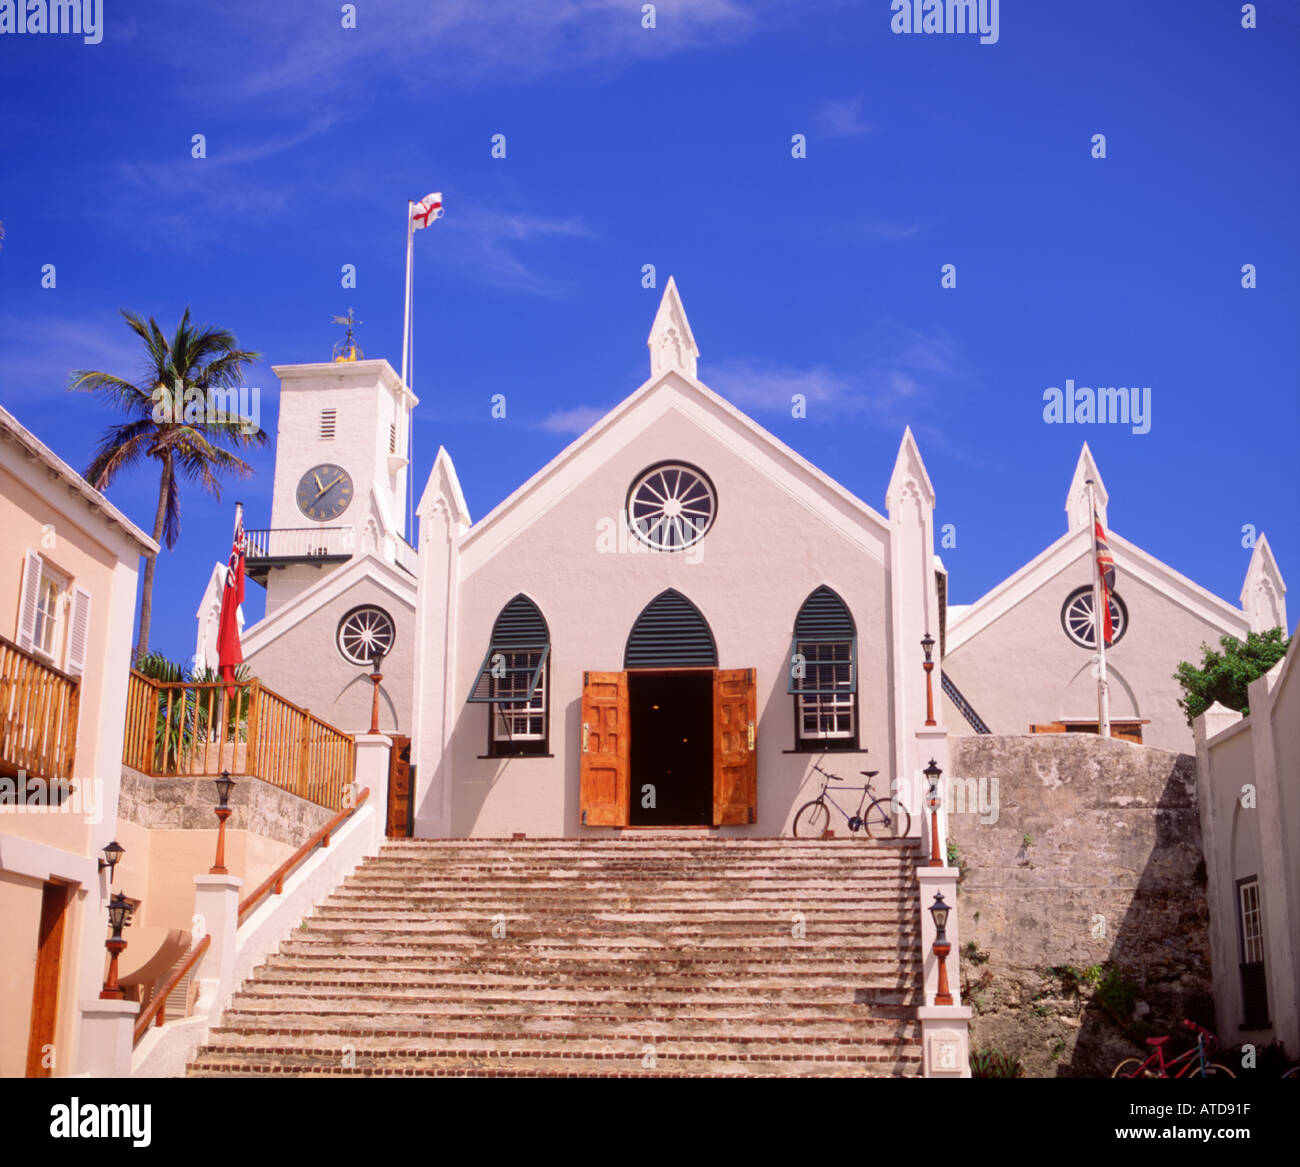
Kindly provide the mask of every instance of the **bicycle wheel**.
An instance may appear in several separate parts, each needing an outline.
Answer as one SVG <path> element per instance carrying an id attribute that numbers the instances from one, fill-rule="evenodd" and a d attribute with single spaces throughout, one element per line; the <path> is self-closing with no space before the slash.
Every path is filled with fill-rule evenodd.
<path id="1" fill-rule="evenodd" d="M 1131 1057 L 1121 1061 L 1116 1067 L 1111 1076 L 1113 1078 L 1131 1078 L 1136 1076 L 1137 1072 L 1143 1064 L 1142 1060 L 1135 1057 Z"/>
<path id="2" fill-rule="evenodd" d="M 891 809 L 890 801 L 886 799 L 878 799 L 872 801 L 865 814 L 865 821 L 868 833 L 874 838 L 893 838 L 897 836 L 906 837 L 910 829 L 910 813 L 900 803 L 896 815 Z"/>
<path id="3" fill-rule="evenodd" d="M 1203 1074 L 1190 1075 L 1194 1077 L 1217 1078 L 1230 1078 L 1235 1079 L 1235 1073 L 1221 1064 L 1215 1063 L 1209 1063 L 1206 1066 Z"/>
<path id="4" fill-rule="evenodd" d="M 802 806 L 795 817 L 793 827 L 795 837 L 806 838 L 821 838 L 830 821 L 829 809 L 823 800 L 815 799 Z"/>

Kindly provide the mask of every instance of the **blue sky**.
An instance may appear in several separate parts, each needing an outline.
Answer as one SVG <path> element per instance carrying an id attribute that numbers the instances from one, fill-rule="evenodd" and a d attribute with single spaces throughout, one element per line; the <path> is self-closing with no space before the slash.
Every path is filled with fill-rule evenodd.
<path id="1" fill-rule="evenodd" d="M 186 305 L 266 357 L 248 380 L 263 390 L 263 427 L 275 434 L 276 364 L 327 359 L 339 332 L 329 318 L 354 306 L 366 355 L 400 363 L 405 201 L 441 189 L 447 216 L 415 239 L 416 480 L 422 484 L 440 442 L 450 450 L 477 519 L 646 377 L 646 335 L 667 275 L 676 276 L 701 352 L 700 377 L 878 510 L 904 425 L 913 426 L 938 493 L 937 523 L 956 526 L 957 547 L 944 549 L 953 603 L 971 602 L 1065 531 L 1064 499 L 1082 440 L 1089 440 L 1109 489 L 1112 528 L 1235 604 L 1248 560 L 1242 526 L 1267 531 L 1285 577 L 1300 581 L 1300 491 L 1295 457 L 1300 359 L 1297 225 L 1300 4 L 1261 0 L 1256 30 L 1241 29 L 1241 4 L 1224 0 L 1001 2 L 997 44 L 966 35 L 894 35 L 888 0 L 663 0 L 650 30 L 631 0 L 360 2 L 356 29 L 343 29 L 339 3 L 107 3 L 100 45 L 65 36 L 0 36 L 0 402 L 79 468 L 114 415 L 100 402 L 64 391 L 70 368 L 137 374 L 138 345 L 116 313 L 126 306 L 172 328 Z M 195 609 L 212 563 L 227 552 L 233 499 L 245 501 L 249 527 L 268 524 L 273 448 L 254 455 L 255 479 L 229 485 L 220 504 L 191 490 L 184 498 L 182 539 L 157 570 L 153 645 L 180 658 L 193 651 Z M 1151 386 L 1151 432 L 1120 425 L 1045 425 L 1042 392 L 1071 378 L 1081 385 Z M 147 467 L 116 483 L 109 496 L 147 529 L 156 505 L 157 475 Z M 790 393 L 808 394 L 808 418 L 790 417 Z M 489 417 L 494 393 L 507 395 L 507 419 Z M 956 264 L 957 288 L 940 288 L 940 267 Z M 261 615 L 262 591 L 249 587 L 248 619 Z M 1244 263 L 1257 265 L 1258 288 L 1241 288 Z M 339 286 L 346 263 L 359 269 L 355 291 Z M 1106 134 L 1107 158 L 1091 157 L 1092 134 Z M 807 135 L 807 158 L 791 158 L 794 133 Z M 640 286 L 645 263 L 656 265 L 659 288 Z M 193 134 L 206 135 L 207 158 L 191 158 Z M 57 287 L 40 287 L 44 264 L 55 264 Z M 506 135 L 506 158 L 489 154 L 496 133 Z"/>

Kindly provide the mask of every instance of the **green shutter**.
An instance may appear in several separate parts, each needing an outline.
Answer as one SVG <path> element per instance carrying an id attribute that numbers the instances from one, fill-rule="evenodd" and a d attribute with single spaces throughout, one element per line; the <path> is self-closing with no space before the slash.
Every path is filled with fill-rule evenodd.
<path id="1" fill-rule="evenodd" d="M 494 625 L 490 643 L 467 699 L 469 703 L 521 704 L 531 699 L 543 677 L 549 650 L 549 635 L 544 618 L 533 602 L 519 594 L 503 608 Z M 539 653 L 536 664 L 507 666 L 505 670 L 506 678 L 494 677 L 492 673 L 493 660 L 497 653 Z M 517 677 L 522 674 L 528 675 L 526 692 L 519 692 L 515 684 L 500 686 L 500 680 Z M 501 697 L 496 694 L 503 688 L 512 695 Z"/>
<path id="2" fill-rule="evenodd" d="M 788 683 L 786 693 L 812 695 L 839 694 L 856 691 L 856 636 L 852 617 L 843 601 L 834 591 L 824 585 L 817 588 L 805 601 L 798 614 L 786 664 Z M 820 645 L 847 645 L 846 660 L 836 662 L 834 671 L 819 667 L 816 659 L 808 659 L 802 678 L 796 677 L 795 658 L 798 653 L 811 658 L 810 650 Z M 831 672 L 831 684 L 819 683 L 818 678 L 823 672 Z"/>
<path id="3" fill-rule="evenodd" d="M 672 588 L 658 596 L 645 607 L 635 623 L 626 645 L 624 668 L 718 667 L 716 646 L 709 626 L 702 615 L 689 600 Z"/>

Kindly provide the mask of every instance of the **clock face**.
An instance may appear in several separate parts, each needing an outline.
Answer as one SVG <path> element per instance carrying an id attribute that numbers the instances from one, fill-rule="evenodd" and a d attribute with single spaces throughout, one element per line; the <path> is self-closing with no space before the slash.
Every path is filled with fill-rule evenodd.
<path id="1" fill-rule="evenodd" d="M 347 472 L 337 465 L 325 463 L 311 468 L 301 478 L 296 491 L 296 501 L 301 511 L 307 518 L 320 522 L 331 521 L 338 518 L 348 507 L 353 497 L 353 483 Z"/>

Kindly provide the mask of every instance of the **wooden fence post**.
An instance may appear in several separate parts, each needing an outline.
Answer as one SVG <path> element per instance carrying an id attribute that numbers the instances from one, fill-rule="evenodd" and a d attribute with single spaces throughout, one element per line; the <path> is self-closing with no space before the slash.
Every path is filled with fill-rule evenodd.
<path id="1" fill-rule="evenodd" d="M 298 784 L 298 795 L 304 799 L 308 799 L 308 786 L 310 753 L 311 711 L 305 709 L 303 719 L 303 726 L 300 744 Z"/>

